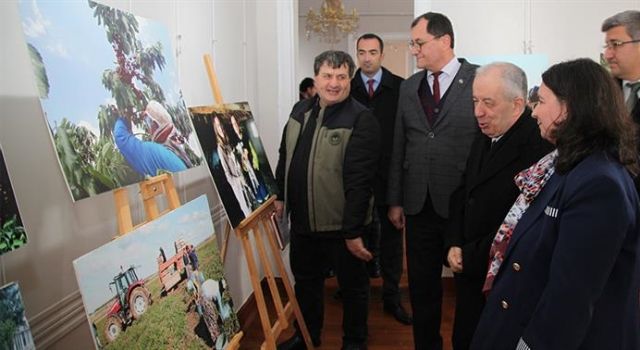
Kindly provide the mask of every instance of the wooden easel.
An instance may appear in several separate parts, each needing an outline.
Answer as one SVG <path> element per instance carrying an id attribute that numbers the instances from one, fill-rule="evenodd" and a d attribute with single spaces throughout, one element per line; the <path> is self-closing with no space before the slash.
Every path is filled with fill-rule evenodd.
<path id="1" fill-rule="evenodd" d="M 124 188 L 120 188 L 113 191 L 114 195 L 118 228 L 118 237 L 126 234 L 138 227 L 156 219 L 164 214 L 180 207 L 180 203 L 174 183 L 170 174 L 162 174 L 143 181 L 139 183 L 140 191 L 144 206 L 146 215 L 144 220 L 137 225 L 133 225 L 129 200 L 128 191 Z M 239 349 L 239 345 L 244 333 L 240 331 L 233 336 L 228 345 L 227 349 L 234 350 Z M 160 194 L 165 194 L 167 203 L 167 207 L 164 211 L 159 211 L 158 206 L 158 202 Z"/>
<path id="2" fill-rule="evenodd" d="M 276 233 L 271 220 L 271 215 L 275 210 L 275 198 L 271 197 L 242 221 L 235 230 L 237 237 L 241 240 L 247 263 L 250 277 L 265 339 L 260 349 L 276 350 L 276 341 L 281 333 L 288 328 L 290 319 L 294 315 L 306 345 L 307 349 L 314 349 L 312 342 L 292 287 L 275 238 Z M 252 233 L 260 262 L 268 284 L 271 297 L 278 317 L 272 325 L 265 300 L 265 296 L 261 284 L 261 279 L 255 257 L 255 252 L 250 238 Z M 223 106 L 223 102 L 212 61 L 211 55 L 205 55 L 204 60 L 210 83 L 217 106 Z M 266 233 L 273 259 L 283 282 L 288 300 L 284 305 L 281 299 L 263 237 Z M 228 234 L 232 230 L 231 225 L 227 222 L 224 244 L 228 241 Z"/>
<path id="3" fill-rule="evenodd" d="M 162 174 L 139 183 L 141 195 L 145 209 L 146 217 L 142 222 L 134 226 L 132 220 L 128 192 L 125 188 L 121 188 L 114 190 L 114 196 L 116 208 L 116 213 L 118 225 L 118 236 L 123 235 L 142 225 L 147 223 L 172 210 L 176 209 L 181 205 L 172 178 L 169 174 Z M 160 194 L 166 194 L 167 203 L 167 207 L 164 211 L 160 212 L 158 208 L 158 199 Z"/>

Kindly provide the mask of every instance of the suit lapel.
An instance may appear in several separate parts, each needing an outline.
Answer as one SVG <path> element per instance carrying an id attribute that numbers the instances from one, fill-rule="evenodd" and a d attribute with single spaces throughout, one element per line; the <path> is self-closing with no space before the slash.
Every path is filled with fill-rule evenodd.
<path id="1" fill-rule="evenodd" d="M 414 104 L 413 110 L 417 112 L 416 117 L 420 119 L 420 123 L 424 126 L 425 130 L 432 130 L 427 121 L 427 117 L 424 111 L 419 93 L 420 84 L 425 83 L 425 76 L 427 73 L 427 71 L 423 69 L 416 78 L 418 78 L 412 81 L 413 85 L 411 89 L 413 96 L 412 101 Z"/>
<path id="2" fill-rule="evenodd" d="M 442 107 L 442 109 L 434 125 L 434 129 L 445 120 L 447 120 L 446 116 L 449 110 L 456 104 L 458 99 L 465 90 L 465 88 L 471 81 L 472 75 L 475 69 L 463 59 L 462 63 L 447 92 L 446 91 L 447 96 Z"/>
<path id="3" fill-rule="evenodd" d="M 522 142 L 526 142 L 524 137 L 520 137 L 527 131 L 526 122 L 530 115 L 529 109 L 526 109 L 519 118 L 498 143 L 497 148 L 493 153 L 488 150 L 489 145 L 483 144 L 486 153 L 484 157 L 491 157 L 487 159 L 483 158 L 482 163 L 482 169 L 477 177 L 475 182 L 471 184 L 472 188 L 486 181 L 507 166 L 513 161 L 518 158 Z M 484 141 L 488 143 L 487 139 Z"/>
<path id="4" fill-rule="evenodd" d="M 484 134 L 480 134 L 476 139 L 472 145 L 466 172 L 467 172 L 467 178 L 477 179 L 480 175 L 482 171 L 483 160 L 487 155 L 489 151 L 488 146 L 489 140 Z M 478 181 L 474 180 L 468 184 L 467 192 L 471 192 L 476 185 L 477 187 Z"/>
<path id="5" fill-rule="evenodd" d="M 488 149 L 483 157 L 491 157 L 490 159 L 482 161 L 481 169 L 479 175 L 471 185 L 470 190 L 491 178 L 495 174 L 501 170 L 518 157 L 518 153 L 517 146 L 511 145 L 508 142 L 500 146 L 500 147 L 496 152 L 490 155 Z"/>
<path id="6" fill-rule="evenodd" d="M 360 74 L 360 69 L 358 69 L 352 79 L 351 84 L 352 93 L 364 94 L 368 94 L 367 90 L 366 90 Z"/>
<path id="7" fill-rule="evenodd" d="M 564 181 L 564 176 L 553 174 L 539 195 L 527 209 L 518 223 L 514 231 L 504 259 L 506 261 L 516 245 L 523 236 L 527 234 L 534 234 L 540 232 L 527 232 L 528 228 L 542 215 L 544 215 L 544 210 L 560 188 L 560 186 Z"/>

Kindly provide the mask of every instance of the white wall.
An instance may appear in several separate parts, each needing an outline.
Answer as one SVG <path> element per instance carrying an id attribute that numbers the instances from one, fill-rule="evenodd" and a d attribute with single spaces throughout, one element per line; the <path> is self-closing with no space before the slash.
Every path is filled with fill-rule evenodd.
<path id="1" fill-rule="evenodd" d="M 546 54 L 549 58 L 549 64 L 553 64 L 566 60 L 581 57 L 588 57 L 598 61 L 604 39 L 599 27 L 604 19 L 618 12 L 629 9 L 640 9 L 640 0 L 581 0 L 504 0 L 482 1 L 454 0 L 430 0 L 427 5 L 424 1 L 416 1 L 416 16 L 430 10 L 443 13 L 451 19 L 456 37 L 456 54 L 462 56 L 524 54 Z"/>
<path id="2" fill-rule="evenodd" d="M 74 203 L 69 195 L 51 143 L 48 128 L 41 111 L 21 30 L 17 1 L 0 1 L 0 135 L 5 157 L 29 240 L 26 246 L 0 257 L 0 282 L 19 281 L 27 313 L 38 348 L 79 349 L 91 348 L 91 339 L 72 266 L 74 259 L 110 240 L 116 232 L 116 226 L 113 196 L 108 193 Z M 140 0 L 104 0 L 103 3 L 164 23 L 172 34 L 176 50 L 179 76 L 186 106 L 215 104 L 201 56 L 206 53 L 212 53 L 223 97 L 226 102 L 249 101 L 272 166 L 275 164 L 280 133 L 289 109 L 296 99 L 294 41 L 297 8 L 293 1 L 222 0 L 218 1 Z M 217 232 L 221 236 L 226 220 L 206 165 L 174 175 L 180 200 L 184 203 L 204 193 L 208 196 Z M 248 298 L 252 291 L 244 256 L 238 240 L 232 235 L 228 248 L 225 270 L 237 308 Z M 131 187 L 134 220 L 141 220 L 143 215 L 135 187 Z"/>

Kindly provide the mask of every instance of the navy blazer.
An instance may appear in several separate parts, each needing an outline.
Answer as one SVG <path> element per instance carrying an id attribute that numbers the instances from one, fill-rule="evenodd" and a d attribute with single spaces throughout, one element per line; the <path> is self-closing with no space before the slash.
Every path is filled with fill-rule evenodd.
<path id="1" fill-rule="evenodd" d="M 554 174 L 527 210 L 517 225 L 474 336 L 471 349 L 514 350 L 521 337 L 531 349 L 557 350 L 582 349 L 640 349 L 640 343 L 640 272 L 638 255 L 639 247 L 639 210 L 638 197 L 631 178 L 624 167 L 604 153 L 597 153 L 586 158 L 565 175 Z"/>

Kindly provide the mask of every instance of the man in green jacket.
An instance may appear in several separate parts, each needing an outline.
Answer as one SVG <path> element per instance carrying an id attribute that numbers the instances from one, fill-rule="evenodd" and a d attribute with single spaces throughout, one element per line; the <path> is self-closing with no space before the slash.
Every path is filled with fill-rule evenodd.
<path id="1" fill-rule="evenodd" d="M 290 215 L 291 223 L 290 265 L 295 279 L 296 296 L 314 345 L 319 347 L 323 318 L 323 292 L 326 266 L 333 266 L 343 298 L 343 349 L 366 349 L 369 288 L 369 280 L 366 264 L 373 257 L 363 244 L 362 236 L 371 224 L 373 204 L 373 183 L 379 156 L 379 129 L 376 119 L 369 110 L 350 96 L 350 81 L 356 66 L 348 53 L 338 51 L 326 51 L 316 57 L 314 64 L 315 82 L 317 97 L 299 102 L 294 106 L 283 133 L 276 175 L 279 191 L 276 207 L 280 216 L 285 212 Z M 281 344 L 278 349 L 304 349 L 302 338 L 297 332 L 294 337 Z"/>

